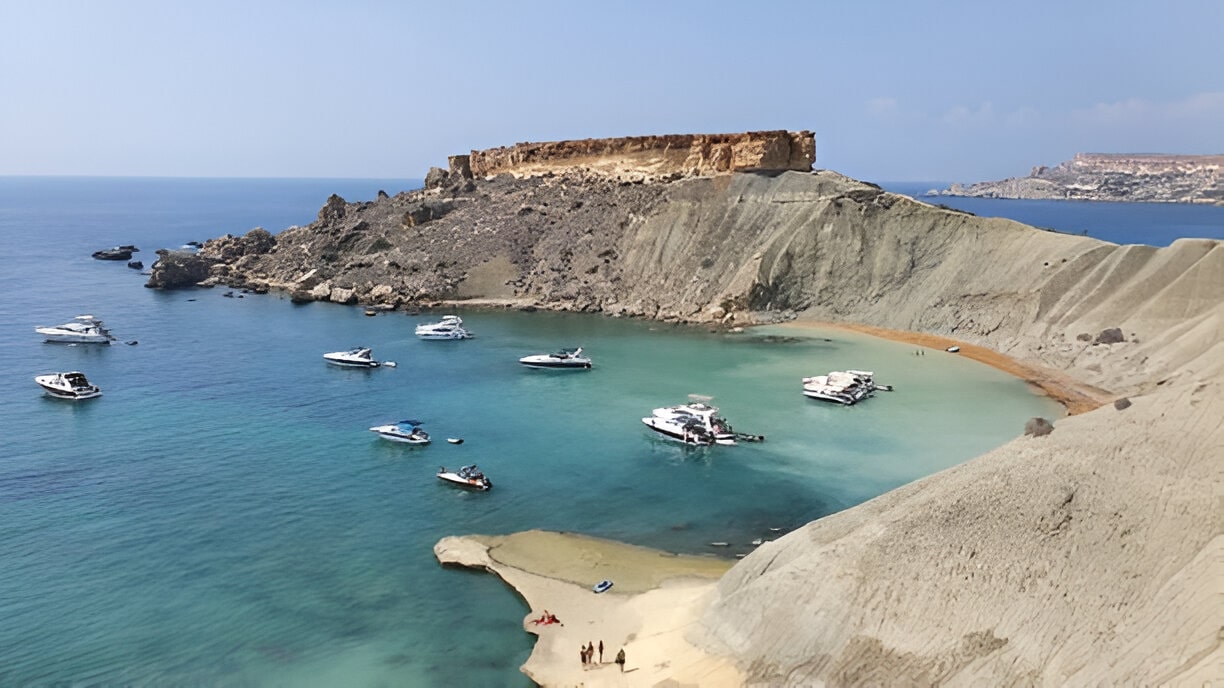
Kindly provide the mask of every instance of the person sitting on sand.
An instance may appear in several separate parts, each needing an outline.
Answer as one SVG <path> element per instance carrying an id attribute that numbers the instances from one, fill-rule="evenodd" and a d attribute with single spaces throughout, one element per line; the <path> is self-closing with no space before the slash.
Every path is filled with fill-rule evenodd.
<path id="1" fill-rule="evenodd" d="M 532 619 L 531 622 L 533 624 L 545 624 L 549 623 L 549 614 L 547 610 L 544 610 L 543 614 L 537 619 Z"/>
<path id="2" fill-rule="evenodd" d="M 556 623 L 563 626 L 564 624 L 560 622 L 556 616 L 552 614 L 548 614 L 548 617 L 546 623 L 549 624 Z"/>

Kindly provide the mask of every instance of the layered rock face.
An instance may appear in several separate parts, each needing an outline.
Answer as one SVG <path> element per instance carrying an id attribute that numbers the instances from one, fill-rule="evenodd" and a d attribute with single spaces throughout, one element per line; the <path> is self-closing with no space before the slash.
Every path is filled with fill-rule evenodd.
<path id="1" fill-rule="evenodd" d="M 1067 199 L 1082 200 L 1224 204 L 1224 155 L 1200 156 L 1162 155 L 1088 154 L 1080 153 L 1071 160 L 1052 167 L 1041 166 L 1033 169 L 1028 177 L 967 185 L 954 184 L 949 189 L 935 193 L 940 195 L 1027 199 Z"/>
<path id="2" fill-rule="evenodd" d="M 472 152 L 469 159 L 471 174 L 484 177 L 505 173 L 521 177 L 542 175 L 578 169 L 623 178 L 659 178 L 709 175 L 745 170 L 810 170 L 815 162 L 815 140 L 811 131 L 791 132 L 781 130 L 728 134 L 672 135 L 593 139 L 521 144 Z"/>
<path id="3" fill-rule="evenodd" d="M 638 184 L 572 169 L 545 178 L 446 179 L 440 186 L 361 204 L 331 198 L 314 224 L 283 231 L 270 247 L 257 236 L 235 257 L 224 254 L 238 239 L 207 242 L 200 260 L 216 261 L 210 281 L 288 289 L 307 299 L 414 306 L 439 299 L 492 298 L 548 307 L 678 320 L 747 322 L 785 312 L 943 335 L 993 348 L 1129 397 L 1130 405 L 1111 405 L 1055 423 L 1049 435 L 1019 438 L 990 454 L 815 523 L 762 547 L 734 567 L 690 635 L 693 642 L 730 658 L 759 685 L 1116 685 L 1208 680 L 1218 666 L 1224 519 L 1219 503 L 1224 465 L 1224 244 L 1207 240 L 1181 240 L 1166 248 L 1115 245 L 934 207 L 830 172 L 743 173 Z"/>

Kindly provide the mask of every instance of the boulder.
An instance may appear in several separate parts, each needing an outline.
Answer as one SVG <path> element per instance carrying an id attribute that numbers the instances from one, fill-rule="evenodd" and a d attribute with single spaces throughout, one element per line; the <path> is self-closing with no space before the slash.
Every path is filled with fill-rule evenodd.
<path id="1" fill-rule="evenodd" d="M 1130 407 L 1132 403 L 1127 397 L 1123 397 L 1116 400 L 1113 404 L 1116 410 L 1123 410 Z"/>
<path id="2" fill-rule="evenodd" d="M 1125 338 L 1120 328 L 1115 327 L 1103 330 L 1099 333 L 1094 341 L 1094 344 L 1111 344 L 1124 342 Z"/>
<path id="3" fill-rule="evenodd" d="M 161 249 L 156 252 L 159 257 L 152 267 L 150 277 L 145 286 L 149 288 L 170 289 L 193 287 L 208 278 L 215 261 L 190 252 L 172 251 Z"/>
<path id="4" fill-rule="evenodd" d="M 426 189 L 433 189 L 440 188 L 446 184 L 450 176 L 448 172 L 438 167 L 431 167 L 425 177 L 424 184 Z"/>
<path id="5" fill-rule="evenodd" d="M 1026 422 L 1024 430 L 1024 434 L 1028 436 L 1041 437 L 1049 434 L 1053 431 L 1054 427 L 1052 423 L 1046 419 L 1039 417 L 1035 417 Z"/>

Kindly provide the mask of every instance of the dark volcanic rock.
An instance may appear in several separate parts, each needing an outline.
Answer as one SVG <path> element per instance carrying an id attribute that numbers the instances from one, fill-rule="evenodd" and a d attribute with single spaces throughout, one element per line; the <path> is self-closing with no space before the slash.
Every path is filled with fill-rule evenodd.
<path id="1" fill-rule="evenodd" d="M 123 246 L 125 247 L 115 247 L 96 251 L 91 255 L 95 259 L 101 260 L 124 261 L 129 260 L 132 255 L 132 247 Z"/>
<path id="2" fill-rule="evenodd" d="M 1124 410 L 1132 405 L 1132 403 L 1127 397 L 1123 397 L 1118 399 L 1114 401 L 1114 406 L 1116 410 Z"/>
<path id="3" fill-rule="evenodd" d="M 1120 328 L 1107 328 L 1100 332 L 1094 341 L 1094 344 L 1111 344 L 1124 342 L 1125 338 Z"/>

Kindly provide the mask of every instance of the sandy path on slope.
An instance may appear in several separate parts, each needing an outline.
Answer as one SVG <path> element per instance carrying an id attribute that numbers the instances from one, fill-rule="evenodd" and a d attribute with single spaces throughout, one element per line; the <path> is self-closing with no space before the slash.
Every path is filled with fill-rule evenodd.
<path id="1" fill-rule="evenodd" d="M 882 328 L 869 325 L 808 320 L 795 320 L 784 326 L 802 329 L 831 329 L 855 332 L 894 341 L 943 351 L 952 346 L 960 347 L 959 355 L 985 364 L 1022 379 L 1036 387 L 1066 408 L 1070 416 L 1087 412 L 1111 402 L 1117 396 L 1104 390 L 1079 382 L 1058 371 L 1022 362 L 988 348 L 965 343 L 946 337 L 930 334 Z"/>

